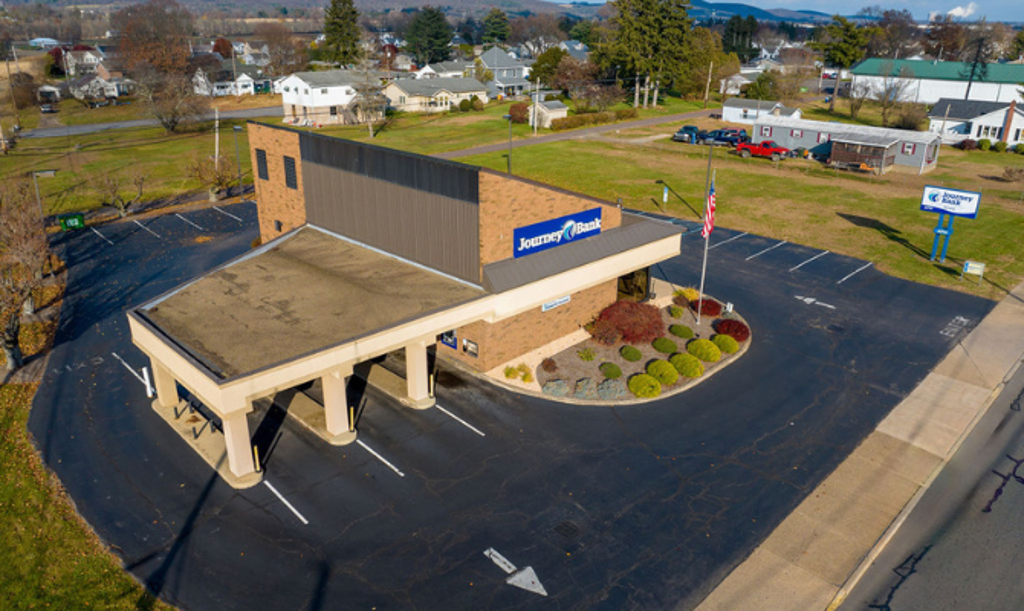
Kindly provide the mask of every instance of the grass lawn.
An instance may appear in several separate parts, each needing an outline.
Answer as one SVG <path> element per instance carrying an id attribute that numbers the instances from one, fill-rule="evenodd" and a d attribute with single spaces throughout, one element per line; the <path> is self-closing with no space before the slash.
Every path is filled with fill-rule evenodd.
<path id="1" fill-rule="evenodd" d="M 870 260 L 884 272 L 903 278 L 998 298 L 1024 278 L 1024 206 L 1019 203 L 1024 183 L 1010 184 L 997 179 L 1003 165 L 1024 166 L 1024 156 L 943 149 L 937 170 L 923 176 L 896 172 L 880 177 L 831 171 L 810 160 L 786 160 L 778 167 L 764 159 L 742 159 L 721 148 L 714 150 L 714 167 L 717 173 L 718 221 L 724 227 L 783 239 Z M 681 198 L 670 198 L 668 213 L 696 221 L 702 208 L 707 149 L 663 141 L 647 144 L 576 140 L 514 150 L 512 163 L 518 175 L 614 202 L 621 196 L 624 206 L 657 212 L 662 188 L 654 181 L 663 179 Z M 937 216 L 918 211 L 922 189 L 926 183 L 983 192 L 980 216 L 974 220 L 959 219 L 946 264 L 940 265 L 928 261 Z M 979 260 L 988 264 L 984 284 L 957 280 L 963 259 Z M 499 153 L 459 159 L 503 171 L 506 162 Z"/>
<path id="2" fill-rule="evenodd" d="M 145 201 L 174 196 L 199 189 L 200 185 L 186 175 L 185 165 L 197 155 L 212 156 L 214 152 L 213 122 L 205 122 L 191 126 L 183 133 L 166 135 L 161 127 L 152 127 L 112 130 L 68 138 L 62 137 L 22 140 L 10 155 L 0 159 L 0 177 L 6 178 L 45 168 L 59 170 L 53 178 L 38 179 L 46 213 L 50 214 L 93 209 L 101 205 L 88 180 L 99 171 L 124 171 L 131 167 L 141 167 L 150 177 L 145 192 Z M 220 137 L 221 153 L 233 158 L 235 154 L 233 124 L 245 125 L 243 120 L 222 120 Z M 244 181 L 249 174 L 250 159 L 248 153 L 247 133 L 244 129 L 237 137 Z"/>
<path id="3" fill-rule="evenodd" d="M 66 99 L 59 102 L 58 120 L 65 125 L 96 124 L 152 118 L 144 101 L 138 98 L 125 98 L 120 101 L 126 103 L 115 106 L 111 105 L 97 108 L 89 108 L 77 100 Z M 266 95 L 250 96 L 226 96 L 211 99 L 211 109 L 216 108 L 223 112 L 253 108 L 281 106 L 281 95 Z"/>
<path id="4" fill-rule="evenodd" d="M 822 121 L 829 121 L 878 127 L 882 127 L 881 109 L 879 103 L 869 100 L 864 102 L 856 120 L 850 117 L 849 99 L 840 97 L 836 101 L 835 112 L 829 112 L 829 103 L 820 100 L 800 105 L 803 119 Z M 892 110 L 890 117 L 890 128 L 897 122 L 900 115 L 899 108 Z M 928 121 L 924 121 L 921 127 L 926 127 Z"/>

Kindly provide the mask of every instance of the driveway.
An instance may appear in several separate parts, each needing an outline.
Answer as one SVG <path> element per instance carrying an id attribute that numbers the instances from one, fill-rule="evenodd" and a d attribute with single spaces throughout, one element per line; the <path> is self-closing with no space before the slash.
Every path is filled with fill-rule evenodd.
<path id="1" fill-rule="evenodd" d="M 437 380 L 438 409 L 411 411 L 370 390 L 364 393 L 357 444 L 331 448 L 272 410 L 253 418 L 253 433 L 265 446 L 266 483 L 240 492 L 227 487 L 152 411 L 136 374 L 148 362 L 130 343 L 124 310 L 247 250 L 256 233 L 254 207 L 241 205 L 121 223 L 63 236 L 58 245 L 70 267 L 68 290 L 56 344 L 30 418 L 30 430 L 81 512 L 133 572 L 162 598 L 185 609 L 691 609 L 791 511 L 994 305 L 987 300 L 890 278 L 866 262 L 745 233 L 716 229 L 711 238 L 707 291 L 734 304 L 754 328 L 753 345 L 743 358 L 689 392 L 643 406 L 591 407 L 559 404 L 506 391 L 442 363 Z M 683 254 L 657 267 L 655 273 L 681 285 L 697 283 L 704 243 L 694 231 L 682 236 Z M 492 547 L 519 569 L 530 566 L 548 593 L 547 598 L 506 584 L 506 572 L 483 553 Z M 959 315 L 969 322 L 950 333 L 949 322 Z"/>
<path id="2" fill-rule="evenodd" d="M 66 136 L 76 136 L 116 129 L 158 126 L 159 122 L 153 118 L 136 120 L 54 127 L 42 127 L 22 133 L 19 137 L 27 139 Z M 283 110 L 281 106 L 256 108 L 233 111 L 226 111 L 220 114 L 221 119 L 254 118 L 283 116 Z M 213 120 L 214 114 L 200 116 L 200 120 Z"/>

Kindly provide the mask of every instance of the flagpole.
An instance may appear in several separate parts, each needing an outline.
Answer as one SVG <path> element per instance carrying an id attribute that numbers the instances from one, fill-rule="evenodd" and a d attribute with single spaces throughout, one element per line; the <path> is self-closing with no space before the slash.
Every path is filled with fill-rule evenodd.
<path id="1" fill-rule="evenodd" d="M 710 238 L 710 232 L 708 232 L 705 238 L 705 243 L 701 279 L 699 290 L 696 325 L 699 327 L 701 320 L 702 309 L 709 244 Z M 713 152 L 713 145 L 709 145 L 709 152 L 705 191 L 705 217 L 704 222 L 707 223 L 708 205 L 708 201 L 710 190 L 710 185 L 713 179 L 712 176 L 711 163 Z"/>

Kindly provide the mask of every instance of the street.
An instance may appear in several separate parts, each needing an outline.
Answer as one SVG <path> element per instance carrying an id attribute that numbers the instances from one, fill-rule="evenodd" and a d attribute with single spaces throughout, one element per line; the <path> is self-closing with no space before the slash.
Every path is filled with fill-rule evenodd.
<path id="1" fill-rule="evenodd" d="M 441 362 L 437 380 L 438 409 L 411 411 L 369 388 L 365 392 L 357 444 L 332 448 L 273 409 L 252 416 L 254 436 L 265 442 L 265 483 L 240 492 L 227 487 L 152 411 L 137 373 L 149 362 L 130 343 L 124 311 L 247 251 L 256 234 L 254 205 L 242 204 L 110 225 L 62 236 L 56 246 L 69 265 L 69 283 L 56 343 L 31 415 L 30 429 L 47 464 L 56 471 L 85 518 L 152 592 L 184 609 L 692 609 L 820 482 L 990 309 L 991 301 L 887 277 L 867 262 L 719 227 L 710 238 L 707 293 L 734 304 L 753 327 L 752 347 L 741 360 L 686 393 L 641 406 L 604 407 L 567 405 L 512 393 Z M 682 236 L 683 254 L 655 268 L 654 274 L 681 285 L 697 284 L 704 242 L 692 231 Z M 486 550 L 494 550 L 518 569 L 531 567 L 548 596 L 506 584 L 507 572 Z"/>

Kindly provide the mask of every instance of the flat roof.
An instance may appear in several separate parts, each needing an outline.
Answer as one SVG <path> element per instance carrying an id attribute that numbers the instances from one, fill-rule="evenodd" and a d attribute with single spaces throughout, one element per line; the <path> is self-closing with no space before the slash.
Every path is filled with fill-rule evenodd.
<path id="1" fill-rule="evenodd" d="M 484 297 L 488 294 L 481 289 L 307 225 L 269 244 L 267 249 L 243 257 L 138 310 L 162 332 L 216 375 L 225 378 L 249 373 L 366 336 L 426 314 Z"/>

